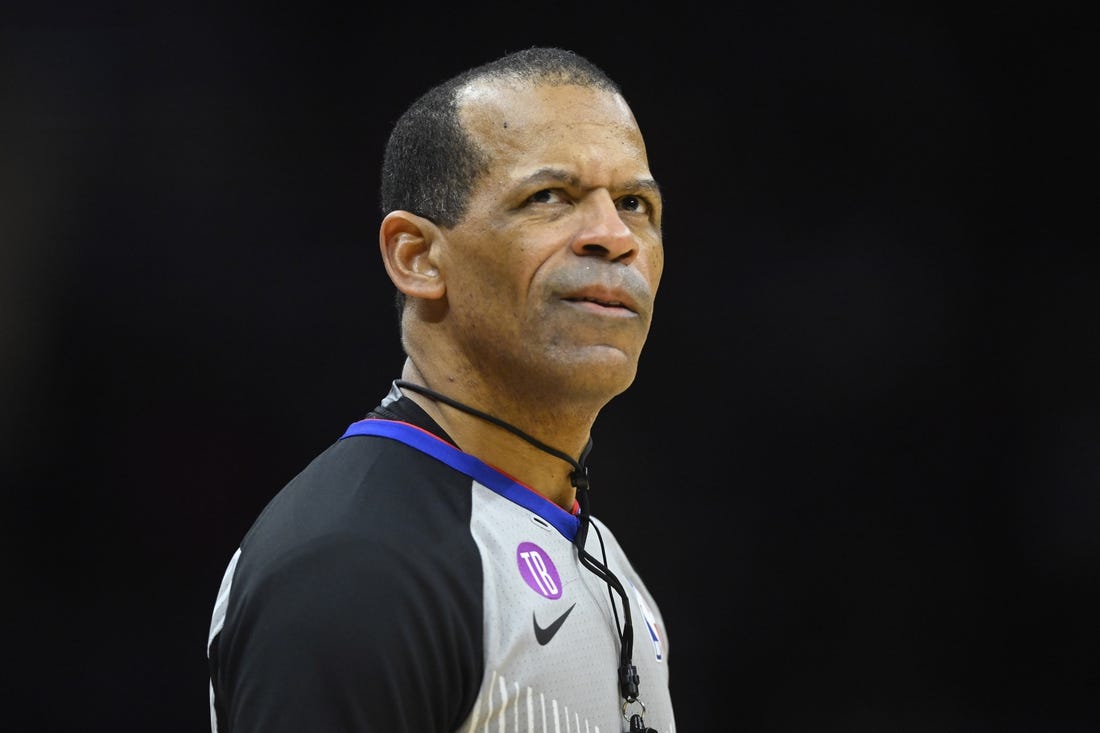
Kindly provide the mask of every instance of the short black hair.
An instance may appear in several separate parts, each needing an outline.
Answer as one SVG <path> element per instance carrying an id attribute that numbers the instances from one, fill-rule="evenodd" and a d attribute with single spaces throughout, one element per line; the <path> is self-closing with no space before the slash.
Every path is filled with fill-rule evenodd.
<path id="1" fill-rule="evenodd" d="M 381 174 L 380 202 L 383 215 L 395 210 L 406 210 L 429 219 L 440 226 L 450 228 L 458 224 L 465 215 L 470 195 L 478 176 L 487 170 L 489 163 L 483 152 L 465 131 L 459 119 L 458 93 L 471 82 L 487 79 L 514 79 L 542 84 L 587 86 L 621 94 L 619 87 L 594 63 L 572 51 L 553 47 L 532 47 L 505 55 L 495 60 L 467 70 L 433 87 L 413 102 L 395 123 L 385 148 Z"/>

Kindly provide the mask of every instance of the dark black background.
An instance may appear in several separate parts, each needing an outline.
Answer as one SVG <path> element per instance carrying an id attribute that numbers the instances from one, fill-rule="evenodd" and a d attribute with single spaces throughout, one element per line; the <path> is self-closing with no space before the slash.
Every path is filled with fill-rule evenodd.
<path id="1" fill-rule="evenodd" d="M 1096 277 L 1087 217 L 1096 211 L 1089 25 L 1069 6 L 1021 4 L 964 12 L 952 6 L 777 3 L 756 8 L 573 3 L 484 8 L 415 5 L 243 16 L 157 6 L 157 10 L 43 9 L 7 20 L 0 35 L 0 384 L 8 611 L 5 729 L 44 731 L 208 731 L 205 643 L 211 609 L 226 561 L 266 499 L 382 396 L 401 364 L 389 284 L 377 255 L 377 170 L 387 128 L 416 94 L 462 68 L 533 43 L 572 46 L 606 68 L 621 84 L 647 136 L 652 168 L 665 190 L 667 264 L 654 325 L 636 384 L 600 415 L 591 460 L 594 510 L 616 530 L 664 608 L 679 731 L 1095 731 L 1100 535 L 1100 405 Z"/>

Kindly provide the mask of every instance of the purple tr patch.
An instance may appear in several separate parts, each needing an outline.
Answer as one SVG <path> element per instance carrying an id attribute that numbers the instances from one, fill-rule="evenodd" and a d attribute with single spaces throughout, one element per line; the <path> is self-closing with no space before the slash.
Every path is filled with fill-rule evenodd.
<path id="1" fill-rule="evenodd" d="M 517 565 L 524 580 L 530 587 L 542 596 L 549 599 L 559 599 L 562 594 L 562 585 L 557 569 L 547 553 L 536 544 L 529 542 L 522 542 L 517 548 Z"/>

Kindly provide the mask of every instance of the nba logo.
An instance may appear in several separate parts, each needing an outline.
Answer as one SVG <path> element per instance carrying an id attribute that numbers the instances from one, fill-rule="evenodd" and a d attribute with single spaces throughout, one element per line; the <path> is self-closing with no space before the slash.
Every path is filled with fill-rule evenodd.
<path id="1" fill-rule="evenodd" d="M 655 657 L 658 662 L 663 661 L 663 648 L 660 633 L 654 616 L 652 612 L 638 588 L 631 584 L 633 590 L 638 604 L 642 611 L 649 636 L 654 648 Z"/>

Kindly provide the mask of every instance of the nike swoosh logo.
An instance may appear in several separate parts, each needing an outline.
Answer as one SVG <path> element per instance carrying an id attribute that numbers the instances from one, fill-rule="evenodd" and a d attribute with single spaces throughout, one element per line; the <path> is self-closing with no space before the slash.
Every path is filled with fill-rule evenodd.
<path id="1" fill-rule="evenodd" d="M 546 645 L 555 635 L 561 627 L 575 606 L 575 602 L 570 608 L 559 617 L 555 621 L 545 628 L 541 628 L 534 613 L 532 615 L 535 635 L 537 640 L 540 645 Z"/>

